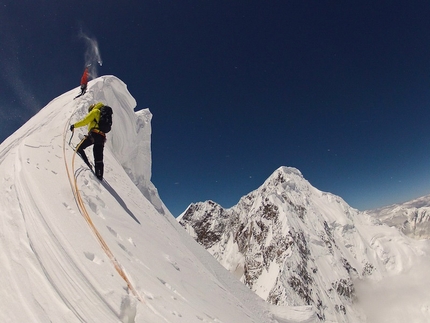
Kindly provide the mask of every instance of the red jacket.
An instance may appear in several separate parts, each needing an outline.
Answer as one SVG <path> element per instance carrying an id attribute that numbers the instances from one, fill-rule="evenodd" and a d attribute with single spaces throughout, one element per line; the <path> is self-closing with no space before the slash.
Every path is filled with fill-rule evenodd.
<path id="1" fill-rule="evenodd" d="M 84 72 L 81 78 L 81 85 L 86 85 L 88 82 L 88 69 L 87 67 L 84 71 Z"/>

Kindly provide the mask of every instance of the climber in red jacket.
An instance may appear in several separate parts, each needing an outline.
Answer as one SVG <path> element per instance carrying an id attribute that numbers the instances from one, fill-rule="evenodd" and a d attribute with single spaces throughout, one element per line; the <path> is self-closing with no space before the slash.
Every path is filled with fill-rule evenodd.
<path id="1" fill-rule="evenodd" d="M 74 98 L 75 99 L 81 96 L 86 93 L 88 80 L 89 75 L 88 66 L 85 69 L 83 74 L 81 78 L 81 93 Z"/>
<path id="2" fill-rule="evenodd" d="M 89 71 L 88 73 L 88 67 L 86 67 L 83 74 L 81 78 L 81 94 L 79 95 L 83 95 L 86 91 L 87 87 Z"/>

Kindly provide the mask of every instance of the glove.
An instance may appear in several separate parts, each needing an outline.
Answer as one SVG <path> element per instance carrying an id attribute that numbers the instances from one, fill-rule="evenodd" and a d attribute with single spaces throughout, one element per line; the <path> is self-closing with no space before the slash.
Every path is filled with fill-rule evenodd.
<path id="1" fill-rule="evenodd" d="M 73 133 L 74 129 L 75 125 L 74 127 L 73 123 L 70 127 L 70 131 L 72 131 Z"/>

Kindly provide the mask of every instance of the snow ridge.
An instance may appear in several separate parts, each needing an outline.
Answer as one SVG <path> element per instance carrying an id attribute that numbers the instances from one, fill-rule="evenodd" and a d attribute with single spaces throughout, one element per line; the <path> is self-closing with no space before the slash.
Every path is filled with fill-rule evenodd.
<path id="1" fill-rule="evenodd" d="M 89 92 L 79 99 L 73 100 L 80 89 L 74 89 L 53 100 L 22 127 L 0 145 L 0 205 L 0 280 L 1 322 L 104 322 L 111 323 L 209 322 L 284 323 L 274 317 L 282 317 L 282 313 L 271 314 L 267 306 L 254 294 L 233 278 L 184 231 L 164 206 L 150 181 L 150 111 L 134 112 L 135 102 L 122 81 L 112 76 L 105 76 L 89 82 Z M 113 125 L 105 149 L 105 180 L 100 182 L 80 159 L 76 158 L 74 172 L 82 201 L 96 229 L 144 302 L 139 302 L 119 275 L 78 209 L 77 202 L 68 182 L 65 161 L 70 165 L 74 152 L 64 141 L 70 141 L 69 120 L 76 121 L 86 114 L 88 105 L 102 100 L 114 108 Z M 76 130 L 71 144 L 75 146 L 86 131 L 80 128 Z"/>

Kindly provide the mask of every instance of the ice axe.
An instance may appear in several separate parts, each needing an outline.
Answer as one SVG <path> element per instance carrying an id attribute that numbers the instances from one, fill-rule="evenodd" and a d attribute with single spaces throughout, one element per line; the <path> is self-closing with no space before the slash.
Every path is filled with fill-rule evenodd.
<path id="1" fill-rule="evenodd" d="M 71 141 L 73 137 L 74 133 L 74 128 L 73 126 L 72 133 L 72 134 L 69 140 L 69 147 L 71 145 Z"/>

